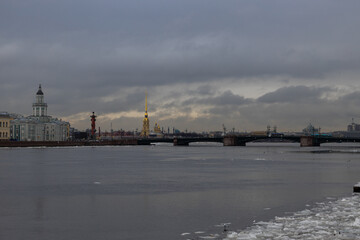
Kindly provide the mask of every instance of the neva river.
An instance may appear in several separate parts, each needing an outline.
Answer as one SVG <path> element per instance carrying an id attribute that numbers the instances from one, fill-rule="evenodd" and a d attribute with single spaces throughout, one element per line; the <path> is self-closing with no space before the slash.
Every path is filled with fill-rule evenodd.
<path id="1" fill-rule="evenodd" d="M 221 233 L 224 228 L 217 226 L 223 223 L 231 223 L 230 229 L 238 232 L 260 221 L 264 222 L 309 208 L 316 207 L 318 202 L 325 203 L 343 197 L 351 197 L 353 185 L 360 181 L 360 145 L 334 144 L 311 148 L 300 148 L 298 144 L 252 144 L 246 147 L 225 147 L 215 144 L 194 144 L 187 147 L 174 147 L 170 145 L 140 146 L 52 148 L 0 148 L 0 239 L 55 240 L 59 239 L 94 240 L 104 239 L 145 240 L 199 239 L 202 235 Z"/>

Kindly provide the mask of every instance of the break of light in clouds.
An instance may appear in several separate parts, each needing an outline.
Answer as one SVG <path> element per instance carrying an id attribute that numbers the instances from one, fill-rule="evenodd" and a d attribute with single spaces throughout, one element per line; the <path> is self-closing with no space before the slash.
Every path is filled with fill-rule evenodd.
<path id="1" fill-rule="evenodd" d="M 144 91 L 149 91 L 149 116 L 152 127 L 156 120 L 162 126 L 199 131 L 206 130 L 220 130 L 223 123 L 229 128 L 240 130 L 264 130 L 267 124 L 276 125 L 281 131 L 300 130 L 310 122 L 324 130 L 343 130 L 353 117 L 360 122 L 358 107 L 360 102 L 360 50 L 358 46 L 360 35 L 358 30 L 360 2 L 355 0 L 346 2 L 322 0 L 317 1 L 305 0 L 244 1 L 190 0 L 179 1 L 171 0 L 130 1 L 94 0 L 57 1 L 53 0 L 2 0 L 0 4 L 0 110 L 31 115 L 31 105 L 39 83 L 43 86 L 46 101 L 49 105 L 49 114 L 70 121 L 73 126 L 82 129 L 90 127 L 89 116 L 93 110 L 99 117 L 97 123 L 104 129 L 109 129 L 111 121 L 115 129 L 141 129 L 144 106 Z"/>

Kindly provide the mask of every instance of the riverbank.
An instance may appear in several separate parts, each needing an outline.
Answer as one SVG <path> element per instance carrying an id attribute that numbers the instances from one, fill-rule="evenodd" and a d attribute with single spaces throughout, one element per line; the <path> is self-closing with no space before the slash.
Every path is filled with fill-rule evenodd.
<path id="1" fill-rule="evenodd" d="M 92 146 L 123 145 L 138 145 L 138 143 L 137 139 L 120 139 L 122 140 L 106 141 L 0 141 L 0 147 L 56 147 L 77 146 Z"/>

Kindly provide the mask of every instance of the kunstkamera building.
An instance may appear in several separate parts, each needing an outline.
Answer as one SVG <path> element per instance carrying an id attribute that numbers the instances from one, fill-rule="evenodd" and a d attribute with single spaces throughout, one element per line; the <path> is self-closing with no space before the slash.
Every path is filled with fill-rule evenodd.
<path id="1" fill-rule="evenodd" d="M 33 115 L 26 117 L 19 117 L 11 120 L 10 125 L 10 139 L 20 141 L 65 141 L 69 140 L 70 123 L 69 123 L 47 115 L 47 103 L 44 102 L 44 94 L 42 90 L 41 85 L 39 85 L 39 88 L 36 94 L 36 101 L 32 105 Z"/>

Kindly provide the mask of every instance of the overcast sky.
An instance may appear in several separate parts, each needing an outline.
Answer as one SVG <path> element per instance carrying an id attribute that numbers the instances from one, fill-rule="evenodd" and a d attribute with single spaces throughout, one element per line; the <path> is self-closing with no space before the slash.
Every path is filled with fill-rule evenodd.
<path id="1" fill-rule="evenodd" d="M 360 1 L 302 0 L 251 0 L 245 1 L 231 0 L 0 0 L 0 111 L 30 115 L 38 86 L 41 82 L 50 115 L 69 121 L 75 128 L 84 129 L 90 127 L 90 112 L 95 111 L 98 116 L 97 124 L 103 129 L 110 129 L 111 122 L 114 129 L 141 129 L 144 113 L 145 91 L 148 91 L 149 115 L 151 128 L 157 121 L 161 127 L 192 131 L 221 130 L 222 124 L 240 131 L 265 130 L 267 125 L 277 126 L 280 131 L 302 130 L 310 122 L 326 131 L 333 130 L 345 130 L 353 117 L 360 124 L 360 13 Z"/>

